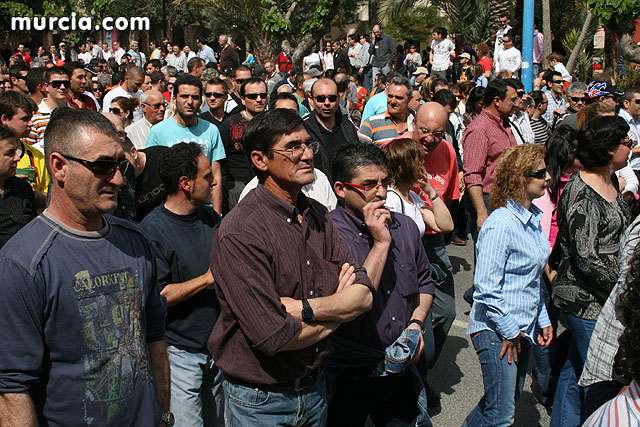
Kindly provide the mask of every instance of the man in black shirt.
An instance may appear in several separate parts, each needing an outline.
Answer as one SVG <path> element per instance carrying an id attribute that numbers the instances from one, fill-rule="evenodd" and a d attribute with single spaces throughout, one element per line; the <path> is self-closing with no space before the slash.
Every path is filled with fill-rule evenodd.
<path id="1" fill-rule="evenodd" d="M 199 118 L 206 120 L 217 126 L 219 130 L 222 123 L 228 115 L 225 111 L 225 104 L 228 94 L 228 89 L 226 83 L 217 76 L 206 81 L 205 86 L 204 94 L 209 110 L 199 115 Z"/>
<path id="2" fill-rule="evenodd" d="M 20 229 L 36 216 L 35 200 L 33 190 L 28 182 L 15 176 L 17 166 L 21 153 L 15 133 L 7 127 L 0 125 L 0 248 Z"/>
<path id="3" fill-rule="evenodd" d="M 334 54 L 334 68 L 337 73 L 343 73 L 350 74 L 351 67 L 347 51 L 343 48 L 339 40 L 333 42 L 332 46 Z"/>
<path id="4" fill-rule="evenodd" d="M 177 425 L 224 426 L 223 411 L 222 375 L 214 363 L 206 347 L 207 341 L 219 314 L 219 308 L 213 286 L 214 282 L 209 266 L 209 256 L 215 227 L 221 219 L 209 205 L 213 183 L 213 176 L 210 163 L 198 144 L 191 142 L 178 144 L 165 150 L 160 157 L 158 172 L 168 194 L 166 201 L 151 212 L 140 225 L 152 242 L 157 261 L 158 278 L 162 295 L 166 298 L 168 306 L 165 337 L 167 342 L 171 374 L 171 407 Z"/>
<path id="5" fill-rule="evenodd" d="M 245 109 L 235 114 L 230 115 L 223 123 L 220 128 L 221 137 L 225 148 L 226 158 L 222 162 L 223 196 L 223 212 L 227 214 L 238 202 L 245 185 L 255 176 L 253 170 L 243 150 L 242 139 L 245 130 L 251 120 L 258 114 L 263 112 L 267 105 L 267 87 L 265 82 L 258 77 L 251 77 L 244 82 L 240 89 L 241 101 Z"/>

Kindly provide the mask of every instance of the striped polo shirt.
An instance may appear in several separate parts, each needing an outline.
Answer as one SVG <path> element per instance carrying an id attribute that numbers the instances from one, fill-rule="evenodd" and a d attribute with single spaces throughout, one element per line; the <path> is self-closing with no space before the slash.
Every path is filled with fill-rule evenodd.
<path id="1" fill-rule="evenodd" d="M 365 142 L 372 143 L 379 147 L 383 147 L 396 137 L 412 132 L 415 118 L 412 113 L 407 112 L 407 128 L 401 127 L 392 119 L 387 110 L 383 113 L 369 117 L 361 125 L 358 134 L 360 141 Z"/>
<path id="2" fill-rule="evenodd" d="M 38 112 L 34 114 L 31 120 L 32 122 L 32 127 L 28 136 L 22 139 L 22 142 L 34 146 L 39 150 L 44 153 L 44 136 L 45 130 L 49 122 L 52 111 L 46 103 L 46 98 L 38 106 Z M 67 102 L 66 106 L 70 106 Z"/>

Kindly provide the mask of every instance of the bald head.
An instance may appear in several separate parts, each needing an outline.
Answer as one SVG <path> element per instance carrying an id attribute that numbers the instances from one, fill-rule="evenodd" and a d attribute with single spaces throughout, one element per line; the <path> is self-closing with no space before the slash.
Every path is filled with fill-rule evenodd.
<path id="1" fill-rule="evenodd" d="M 419 108 L 414 127 L 414 139 L 423 145 L 426 154 L 429 154 L 435 150 L 440 143 L 446 130 L 448 119 L 448 114 L 444 107 L 438 103 L 434 102 L 427 102 Z"/>

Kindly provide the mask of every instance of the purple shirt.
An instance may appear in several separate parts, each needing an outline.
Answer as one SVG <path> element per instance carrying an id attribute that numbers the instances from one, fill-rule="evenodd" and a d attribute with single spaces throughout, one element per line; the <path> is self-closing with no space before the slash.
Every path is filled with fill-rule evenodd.
<path id="1" fill-rule="evenodd" d="M 354 321 L 341 326 L 336 333 L 342 337 L 377 349 L 383 350 L 397 339 L 407 326 L 418 300 L 418 294 L 434 294 L 434 283 L 431 276 L 432 272 L 416 224 L 407 215 L 391 212 L 392 220 L 389 224 L 392 240 L 386 263 L 378 290 L 374 295 L 372 308 L 361 317 Z M 363 264 L 373 245 L 373 239 L 364 223 L 339 206 L 331 214 L 332 220 L 351 252 L 357 265 Z"/>

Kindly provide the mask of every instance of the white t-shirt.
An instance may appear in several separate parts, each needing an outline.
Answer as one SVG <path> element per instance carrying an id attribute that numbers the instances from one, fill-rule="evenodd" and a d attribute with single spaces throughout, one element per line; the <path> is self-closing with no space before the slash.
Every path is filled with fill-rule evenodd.
<path id="1" fill-rule="evenodd" d="M 337 205 L 337 199 L 333 191 L 331 184 L 325 174 L 321 171 L 317 169 L 314 169 L 314 180 L 313 182 L 302 187 L 301 191 L 308 197 L 317 201 L 326 207 L 329 212 L 335 209 Z M 258 186 L 258 177 L 254 177 L 244 188 L 240 196 L 239 200 L 241 200 L 252 190 Z"/>
<path id="2" fill-rule="evenodd" d="M 566 68 L 563 63 L 556 63 L 556 65 L 554 65 L 554 70 L 561 73 L 562 75 L 562 79 L 567 82 L 571 82 L 572 81 L 572 77 L 571 75 Z"/>
<path id="3" fill-rule="evenodd" d="M 449 68 L 450 58 L 450 54 L 455 51 L 455 46 L 449 39 L 445 39 L 439 42 L 432 40 L 431 47 L 433 54 L 433 63 L 432 68 L 436 70 L 444 70 Z"/>
<path id="4" fill-rule="evenodd" d="M 421 237 L 426 232 L 426 227 L 420 208 L 426 205 L 424 201 L 413 191 L 408 192 L 413 203 L 413 205 L 407 202 L 397 193 L 390 187 L 388 191 L 385 205 L 395 212 L 406 215 L 414 221 L 418 227 Z"/>
<path id="5" fill-rule="evenodd" d="M 521 53 L 517 48 L 513 47 L 508 49 L 501 51 L 498 56 L 498 60 L 496 68 L 496 72 L 503 70 L 508 70 L 514 73 L 520 69 L 521 65 Z"/>
<path id="6" fill-rule="evenodd" d="M 91 60 L 93 58 L 92 54 L 88 52 L 83 52 L 85 53 L 78 53 L 78 58 L 83 60 L 84 62 L 84 64 L 89 64 Z"/>
<path id="7" fill-rule="evenodd" d="M 314 52 L 304 58 L 305 66 L 306 67 L 304 71 L 308 71 L 312 65 L 321 65 L 321 58 L 319 53 L 315 52 Z"/>
<path id="8" fill-rule="evenodd" d="M 112 100 L 118 97 L 128 97 L 126 98 L 134 97 L 139 99 L 143 92 L 141 89 L 137 93 L 133 94 L 126 91 L 120 86 L 118 86 L 107 93 L 103 100 L 102 112 L 110 112 L 110 108 Z M 139 105 L 134 112 L 133 122 L 136 122 L 144 116 Z"/>

